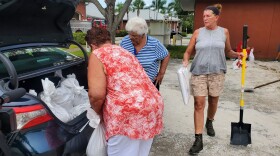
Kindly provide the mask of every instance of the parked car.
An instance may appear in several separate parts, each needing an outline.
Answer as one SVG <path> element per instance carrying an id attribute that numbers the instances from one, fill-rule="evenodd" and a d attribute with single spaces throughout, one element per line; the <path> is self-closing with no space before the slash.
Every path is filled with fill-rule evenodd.
<path id="1" fill-rule="evenodd" d="M 76 1 L 62 0 L 0 0 L 0 95 L 9 92 L 18 88 L 24 88 L 28 93 L 31 89 L 38 93 L 38 96 L 27 93 L 22 97 L 12 102 L 4 103 L 2 107 L 0 105 L 0 134 L 4 134 L 4 138 L 0 137 L 1 144 L 7 145 L 8 149 L 4 149 L 0 146 L 0 156 L 3 152 L 8 150 L 13 155 L 22 155 L 26 156 L 41 155 L 59 156 L 64 155 L 84 155 L 85 153 L 87 144 L 93 130 L 88 124 L 85 111 L 69 122 L 63 122 L 57 117 L 54 114 L 45 102 L 39 96 L 43 91 L 41 80 L 47 78 L 58 86 L 62 80 L 70 74 L 75 74 L 79 84 L 87 90 L 87 54 L 80 44 L 74 42 L 69 22 L 75 13 Z M 77 57 L 65 51 L 71 45 L 79 46 L 85 57 Z"/>
<path id="2" fill-rule="evenodd" d="M 107 27 L 107 25 L 104 19 L 93 19 L 92 22 L 92 26 L 96 27 L 100 27 L 106 29 Z"/>

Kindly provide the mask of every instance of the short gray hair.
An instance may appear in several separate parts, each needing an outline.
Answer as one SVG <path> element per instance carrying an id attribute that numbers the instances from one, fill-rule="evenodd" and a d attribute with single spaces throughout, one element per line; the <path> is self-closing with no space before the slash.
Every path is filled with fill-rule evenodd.
<path id="1" fill-rule="evenodd" d="M 146 22 L 143 18 L 138 17 L 134 17 L 130 19 L 129 19 L 125 27 L 126 31 L 130 32 L 134 32 L 138 34 L 139 35 L 147 34 L 148 32 L 148 26 Z"/>

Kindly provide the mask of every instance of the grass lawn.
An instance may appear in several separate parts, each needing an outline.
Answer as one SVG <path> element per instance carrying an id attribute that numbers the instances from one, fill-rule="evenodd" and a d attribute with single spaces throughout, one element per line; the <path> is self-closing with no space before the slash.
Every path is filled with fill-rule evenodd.
<path id="1" fill-rule="evenodd" d="M 79 47 L 76 45 L 71 44 L 69 48 L 70 49 L 74 49 Z"/>

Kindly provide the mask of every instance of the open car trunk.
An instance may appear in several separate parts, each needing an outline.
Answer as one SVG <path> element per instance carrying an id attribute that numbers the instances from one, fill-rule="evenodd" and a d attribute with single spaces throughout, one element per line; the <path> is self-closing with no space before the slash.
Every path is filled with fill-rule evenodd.
<path id="1" fill-rule="evenodd" d="M 49 102 L 42 100 L 40 96 L 44 91 L 42 84 L 42 80 L 48 79 L 54 83 L 56 87 L 60 86 L 61 81 L 65 79 L 70 74 L 75 74 L 77 80 L 80 86 L 83 86 L 86 91 L 87 89 L 87 56 L 86 52 L 79 44 L 74 42 L 72 32 L 71 33 L 70 21 L 75 13 L 76 7 L 79 1 L 77 0 L 2 0 L 0 3 L 0 20 L 1 18 L 0 28 L 0 93 L 20 87 L 25 88 L 28 93 L 31 89 L 39 95 L 35 95 L 27 94 L 18 101 L 5 104 L 4 107 L 22 107 L 40 104 L 44 105 L 52 114 Z M 69 48 L 69 44 L 74 44 L 80 48 L 84 55 L 84 58 L 78 57 L 68 53 L 65 48 Z M 76 118 L 68 122 L 60 122 L 66 125 L 75 122 Z M 83 116 L 82 119 L 87 117 Z"/>
<path id="2" fill-rule="evenodd" d="M 58 87 L 62 79 L 67 77 L 67 75 L 71 74 L 75 74 L 80 86 L 85 86 L 83 87 L 87 90 L 88 89 L 87 80 L 87 68 L 85 62 L 84 63 L 75 65 L 76 66 L 71 66 L 67 68 L 63 69 L 56 70 L 55 72 L 46 73 L 46 74 L 38 76 L 31 78 L 24 79 L 19 81 L 19 87 L 25 88 L 28 92 L 31 89 L 35 90 L 37 93 L 41 93 L 43 90 L 43 88 L 41 80 L 47 78 L 51 81 Z M 60 77 L 57 73 L 61 74 L 64 77 Z"/>
<path id="3" fill-rule="evenodd" d="M 85 58 L 78 57 L 68 53 L 65 48 L 48 46 L 46 47 L 27 47 L 2 51 L 2 56 L 8 59 L 5 64 L 0 61 L 0 90 L 7 90 L 11 89 L 10 84 L 11 78 L 10 73 L 16 73 L 17 80 L 19 88 L 25 88 L 27 92 L 33 91 L 37 94 L 27 94 L 24 98 L 19 101 L 9 103 L 2 105 L 5 107 L 21 107 L 30 106 L 38 104 L 42 104 L 48 111 L 54 119 L 68 131 L 72 133 L 77 133 L 80 128 L 88 122 L 85 111 L 86 107 L 78 109 L 84 111 L 71 111 L 77 113 L 66 119 L 60 116 L 64 114 L 59 111 L 65 108 L 69 108 L 64 110 L 71 112 L 69 105 L 77 106 L 85 104 L 84 99 L 88 98 L 87 91 L 88 87 L 87 82 L 87 57 L 85 54 Z M 69 75 L 75 75 L 75 79 L 77 83 L 72 85 L 80 86 L 83 90 L 83 97 L 75 97 L 62 104 L 64 106 L 58 106 L 57 103 L 52 103 L 53 99 L 51 96 L 51 102 L 43 99 L 41 95 L 44 93 L 44 89 L 42 81 L 47 79 L 52 82 L 57 90 L 56 93 L 56 100 L 60 102 L 66 98 L 60 91 L 62 83 L 66 81 Z M 7 66 L 13 66 L 15 71 L 7 71 Z M 89 102 L 86 103 L 90 108 Z"/>

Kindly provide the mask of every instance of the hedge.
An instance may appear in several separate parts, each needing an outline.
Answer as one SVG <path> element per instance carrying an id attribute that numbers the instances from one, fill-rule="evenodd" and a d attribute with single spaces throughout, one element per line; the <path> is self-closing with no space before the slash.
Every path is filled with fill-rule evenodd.
<path id="1" fill-rule="evenodd" d="M 187 47 L 188 46 L 179 46 L 167 45 L 166 47 L 170 54 L 171 58 L 182 59 L 183 59 L 183 56 L 185 51 Z M 85 39 L 85 35 L 87 34 L 80 32 L 76 32 L 78 33 L 73 33 L 74 40 L 79 43 L 79 44 L 84 45 L 86 44 Z M 123 36 L 127 35 L 127 32 L 125 30 L 121 30 L 117 35 L 116 33 L 116 37 L 119 36 Z"/>
<path id="2" fill-rule="evenodd" d="M 73 33 L 73 37 L 75 41 L 82 45 L 85 45 L 86 43 L 85 38 L 86 34 L 82 32 L 75 32 L 77 33 Z"/>
<path id="3" fill-rule="evenodd" d="M 126 30 L 120 30 L 120 31 L 116 33 L 116 37 L 123 37 L 129 34 L 128 33 Z"/>
<path id="4" fill-rule="evenodd" d="M 169 45 L 166 47 L 170 54 L 170 57 L 173 58 L 179 59 L 183 59 L 184 52 L 186 51 L 187 46 L 175 46 Z"/>

